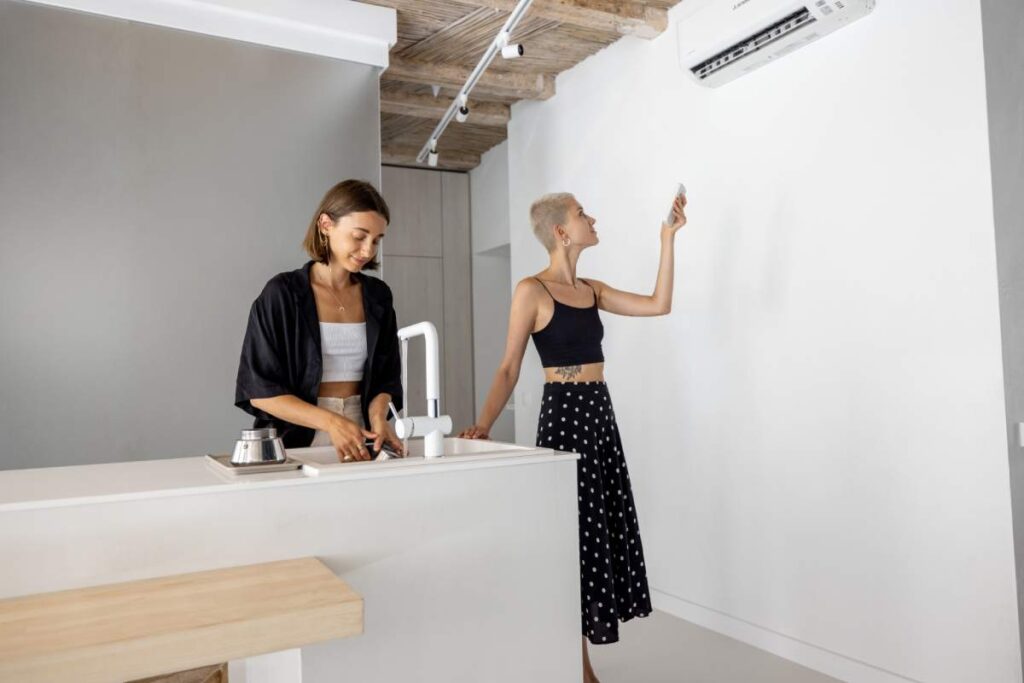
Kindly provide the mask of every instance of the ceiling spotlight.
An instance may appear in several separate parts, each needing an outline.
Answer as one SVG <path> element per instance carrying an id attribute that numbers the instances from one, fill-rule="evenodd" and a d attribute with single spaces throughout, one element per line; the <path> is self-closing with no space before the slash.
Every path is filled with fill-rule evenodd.
<path id="1" fill-rule="evenodd" d="M 501 50 L 501 54 L 504 59 L 511 59 L 518 58 L 524 54 L 524 49 L 522 44 L 510 44 L 505 46 Z"/>
<path id="2" fill-rule="evenodd" d="M 490 43 L 469 75 L 454 101 L 450 102 L 443 115 L 423 146 L 416 153 L 415 162 L 421 164 L 425 162 L 434 167 L 438 166 L 439 157 L 437 146 L 437 141 L 454 119 L 460 123 L 466 122 L 470 114 L 468 99 L 473 88 L 500 52 L 504 59 L 514 59 L 523 56 L 525 52 L 523 45 L 511 42 L 512 34 L 534 0 L 516 0 L 514 8 L 509 12 L 501 28 Z M 440 97 L 440 89 L 437 84 L 430 84 L 435 98 Z M 510 0 L 502 0 L 502 9 Z M 552 0 L 556 5 L 563 0 Z M 821 4 L 827 0 L 818 0 Z"/>
<path id="3" fill-rule="evenodd" d="M 431 138 L 429 144 L 429 151 L 427 157 L 427 162 L 430 167 L 436 167 L 438 162 L 437 143 L 436 138 Z"/>

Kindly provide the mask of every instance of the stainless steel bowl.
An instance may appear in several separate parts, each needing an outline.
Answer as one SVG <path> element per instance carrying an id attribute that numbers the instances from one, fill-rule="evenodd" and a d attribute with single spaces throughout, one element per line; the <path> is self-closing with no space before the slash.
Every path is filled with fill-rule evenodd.
<path id="1" fill-rule="evenodd" d="M 231 458 L 231 464 L 236 465 L 250 465 L 283 463 L 286 459 L 286 453 L 282 440 L 278 436 L 275 428 L 254 429 L 243 430 L 240 438 L 236 443 Z"/>

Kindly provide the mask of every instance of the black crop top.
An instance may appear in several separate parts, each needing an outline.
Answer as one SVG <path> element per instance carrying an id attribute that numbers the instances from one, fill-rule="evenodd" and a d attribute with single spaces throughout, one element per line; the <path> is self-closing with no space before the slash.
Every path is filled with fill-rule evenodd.
<path id="1" fill-rule="evenodd" d="M 594 292 L 594 303 L 591 307 L 583 308 L 566 305 L 556 300 L 545 285 L 537 277 L 538 281 L 552 299 L 554 306 L 552 317 L 548 324 L 539 331 L 532 333 L 533 340 L 542 362 L 543 367 L 561 367 L 603 362 L 604 358 L 601 344 L 603 337 L 603 327 L 598 311 L 597 295 L 590 283 L 583 280 Z"/>

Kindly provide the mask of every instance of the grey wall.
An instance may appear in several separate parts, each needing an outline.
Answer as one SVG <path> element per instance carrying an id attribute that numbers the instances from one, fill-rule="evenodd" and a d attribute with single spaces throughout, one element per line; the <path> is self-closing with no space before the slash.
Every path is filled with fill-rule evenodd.
<path id="1" fill-rule="evenodd" d="M 1017 432 L 1017 423 L 1024 423 L 1024 50 L 1020 37 L 1024 34 L 1024 3 L 1001 0 L 982 0 L 987 94 L 999 289 L 1009 453 L 1009 460 L 1018 599 L 1018 623 L 1024 625 L 1024 451 Z M 1024 651 L 1024 629 L 1021 630 L 1021 644 Z"/>
<path id="2" fill-rule="evenodd" d="M 371 67 L 78 13 L 0 0 L 0 448 L 0 469 L 182 456 L 229 449 L 248 417 L 233 406 L 235 370 L 249 305 L 272 275 L 306 261 L 299 244 L 321 194 L 336 181 L 352 176 L 380 182 L 378 75 Z"/>

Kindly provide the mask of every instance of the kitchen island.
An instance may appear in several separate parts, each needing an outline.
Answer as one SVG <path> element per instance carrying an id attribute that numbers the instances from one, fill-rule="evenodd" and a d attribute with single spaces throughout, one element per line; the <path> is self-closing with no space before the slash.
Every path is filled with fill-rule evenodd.
<path id="1" fill-rule="evenodd" d="M 447 439 L 445 458 L 358 463 L 329 467 L 330 449 L 294 449 L 288 454 L 320 464 L 315 477 L 299 471 L 226 476 L 198 457 L 0 472 L 0 580 L 0 598 L 5 598 L 315 555 L 362 597 L 365 605 L 364 635 L 306 646 L 286 660 L 269 658 L 265 664 L 279 672 L 285 660 L 295 669 L 277 678 L 312 683 L 345 679 L 368 681 L 568 681 L 580 678 L 579 593 L 575 454 L 505 444 Z M 262 680 L 257 660 L 242 668 L 252 680 Z"/>

